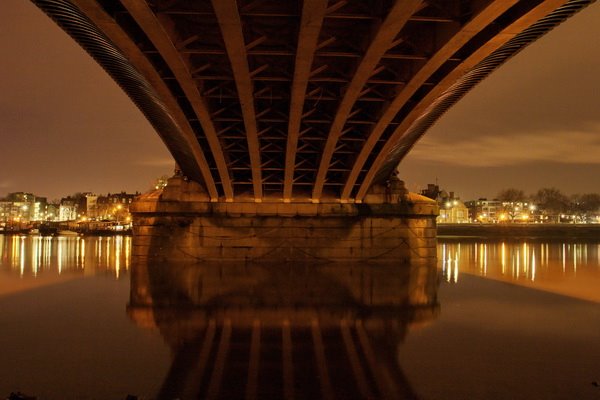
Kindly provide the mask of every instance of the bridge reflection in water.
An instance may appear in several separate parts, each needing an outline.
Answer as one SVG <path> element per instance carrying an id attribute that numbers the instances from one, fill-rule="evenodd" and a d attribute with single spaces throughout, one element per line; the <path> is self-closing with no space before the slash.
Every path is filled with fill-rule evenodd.
<path id="1" fill-rule="evenodd" d="M 398 360 L 397 351 L 411 327 L 428 322 L 440 312 L 436 294 L 438 285 L 435 257 L 425 257 L 406 264 L 363 265 L 320 264 L 263 264 L 219 263 L 177 264 L 144 262 L 134 257 L 131 272 L 131 295 L 128 313 L 138 325 L 159 330 L 172 351 L 172 362 L 157 399 L 215 398 L 280 399 L 305 398 L 345 399 L 390 398 L 415 398 Z"/>

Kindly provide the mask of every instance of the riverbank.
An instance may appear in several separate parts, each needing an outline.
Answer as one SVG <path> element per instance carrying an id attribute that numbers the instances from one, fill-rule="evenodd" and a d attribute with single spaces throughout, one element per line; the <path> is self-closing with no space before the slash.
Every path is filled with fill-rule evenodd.
<path id="1" fill-rule="evenodd" d="M 11 230 L 0 230 L 0 235 L 4 235 L 8 236 L 13 235 L 58 236 L 114 236 L 121 235 L 132 236 L 132 230 L 130 229 L 117 230 L 111 229 L 83 229 L 73 230 L 65 229 L 61 230 L 57 229 L 13 229 Z"/>
<path id="2" fill-rule="evenodd" d="M 572 239 L 600 240 L 600 224 L 481 224 L 477 223 L 475 224 L 438 224 L 437 229 L 437 234 L 438 238 L 451 238 L 455 237 L 468 238 L 521 239 L 563 239 L 567 238 Z"/>
<path id="3" fill-rule="evenodd" d="M 64 222 L 42 222 L 44 223 L 35 222 L 31 223 L 5 226 L 0 226 L 0 235 L 30 235 L 53 236 L 75 236 L 79 235 L 92 236 L 132 235 L 131 224 L 124 224 L 113 221 L 92 221 L 82 222 L 66 221 Z"/>

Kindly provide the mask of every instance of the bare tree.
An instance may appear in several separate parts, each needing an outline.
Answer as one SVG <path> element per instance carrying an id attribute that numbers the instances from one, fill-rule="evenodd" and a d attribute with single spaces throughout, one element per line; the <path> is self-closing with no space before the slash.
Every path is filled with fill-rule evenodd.
<path id="1" fill-rule="evenodd" d="M 589 214 L 592 214 L 600 210 L 600 194 L 594 193 L 589 193 L 581 195 L 578 194 L 571 197 L 571 211 L 575 214 L 579 216 L 585 216 Z"/>
<path id="2" fill-rule="evenodd" d="M 500 191 L 496 197 L 498 201 L 509 202 L 522 202 L 526 201 L 527 197 L 523 190 L 512 188 L 508 188 Z"/>
<path id="3" fill-rule="evenodd" d="M 558 188 L 541 188 L 532 197 L 533 200 L 539 208 L 541 210 L 543 210 L 549 214 L 557 216 L 557 221 L 560 213 L 566 212 L 569 208 L 571 203 L 568 197 L 562 193 Z"/>

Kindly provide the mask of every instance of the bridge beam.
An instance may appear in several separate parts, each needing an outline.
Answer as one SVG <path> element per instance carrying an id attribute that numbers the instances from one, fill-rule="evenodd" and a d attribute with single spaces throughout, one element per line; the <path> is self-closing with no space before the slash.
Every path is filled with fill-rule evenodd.
<path id="1" fill-rule="evenodd" d="M 175 44 L 176 38 L 173 32 L 170 37 L 164 27 L 170 26 L 169 21 L 163 19 L 162 23 L 146 3 L 134 0 L 122 0 L 123 4 L 160 53 L 173 73 L 191 104 L 205 134 L 218 170 L 224 194 L 227 201 L 231 201 L 233 197 L 233 190 L 222 147 L 220 143 L 205 100 L 199 90 L 198 85 L 193 78 L 189 67 L 179 52 Z"/>
<path id="2" fill-rule="evenodd" d="M 299 36 L 295 62 L 294 75 L 291 92 L 290 109 L 286 147 L 283 199 L 284 202 L 290 202 L 293 194 L 293 183 L 297 146 L 307 87 L 319 36 L 327 8 L 328 0 L 305 0 L 303 5 Z"/>
<path id="3" fill-rule="evenodd" d="M 260 147 L 258 137 L 252 80 L 248 63 L 247 54 L 237 2 L 233 0 L 211 0 L 219 24 L 229 59 L 231 64 L 240 101 L 246 133 L 251 169 L 254 197 L 255 202 L 261 202 L 263 198 Z"/>
<path id="4" fill-rule="evenodd" d="M 351 190 L 360 172 L 372 151 L 376 143 L 397 114 L 419 88 L 425 83 L 427 79 L 463 46 L 507 10 L 515 4 L 517 0 L 491 2 L 468 22 L 460 28 L 458 32 L 450 37 L 414 75 L 406 85 L 401 89 L 372 130 L 362 148 L 353 166 L 343 190 L 341 198 L 346 201 L 350 196 Z M 361 186 L 356 199 L 362 200 L 371 182 L 367 185 Z M 368 174 L 373 174 L 370 169 Z"/>
<path id="5" fill-rule="evenodd" d="M 78 0 L 72 0 L 73 4 L 80 10 L 85 13 L 86 17 L 107 36 L 113 46 L 117 46 L 118 50 L 123 54 L 136 70 L 142 73 L 152 86 L 168 110 L 169 116 L 175 121 L 183 142 L 187 144 L 203 179 L 205 187 L 213 201 L 218 201 L 219 195 L 204 153 L 198 144 L 194 131 L 178 104 L 176 99 L 161 77 L 137 45 L 106 11 L 96 1 Z M 178 138 L 170 136 L 157 127 L 157 132 L 169 149 L 178 163 L 183 166 L 188 165 L 177 155 L 181 152 L 177 143 Z"/>
<path id="6" fill-rule="evenodd" d="M 320 162 L 312 194 L 313 201 L 320 201 L 323 187 L 336 145 L 353 107 L 359 97 L 366 82 L 373 75 L 374 71 L 383 55 L 387 52 L 401 30 L 409 19 L 422 5 L 422 0 L 397 0 L 375 35 L 353 76 L 351 81 L 346 88 L 342 99 L 330 128 Z"/>
<path id="7" fill-rule="evenodd" d="M 433 108 L 440 101 L 444 101 L 444 92 L 454 85 L 471 70 L 491 54 L 515 37 L 532 24 L 568 2 L 567 0 L 550 0 L 542 3 L 525 13 L 515 21 L 503 29 L 494 39 L 487 42 L 462 62 L 419 102 L 396 128 L 370 167 L 356 195 L 356 199 L 360 201 L 366 194 L 383 164 L 394 148 L 398 148 L 402 141 L 405 142 L 403 154 L 406 154 L 424 132 L 420 132 L 418 137 L 410 136 L 411 126 L 417 122 L 419 118 L 426 114 L 426 110 Z M 375 142 L 376 129 L 374 131 L 362 150 L 344 187 L 342 198 L 348 198 L 356 181 L 357 177 L 367 158 L 367 151 L 371 152 Z"/>
<path id="8" fill-rule="evenodd" d="M 293 203 L 365 203 L 375 185 L 386 181 L 409 150 L 425 132 L 454 103 L 510 57 L 595 0 L 450 0 L 442 2 L 419 0 L 328 1 L 324 0 L 265 1 L 255 0 L 239 5 L 235 0 L 187 1 L 110 0 L 32 0 L 88 51 L 122 87 L 151 122 L 186 176 L 204 185 L 210 201 L 224 203 L 238 201 Z"/>

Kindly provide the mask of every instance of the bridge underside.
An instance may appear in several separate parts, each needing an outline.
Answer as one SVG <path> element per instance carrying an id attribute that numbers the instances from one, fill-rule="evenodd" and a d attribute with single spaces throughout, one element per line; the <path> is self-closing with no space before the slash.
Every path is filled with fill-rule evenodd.
<path id="1" fill-rule="evenodd" d="M 269 0 L 33 0 L 97 60 L 141 109 L 166 144 L 183 174 L 201 185 L 211 202 L 235 202 L 362 203 L 373 184 L 386 183 L 403 157 L 438 117 L 476 84 L 515 53 L 594 0 L 295 0 L 291 1 Z"/>

